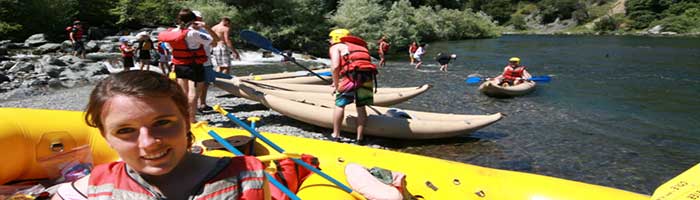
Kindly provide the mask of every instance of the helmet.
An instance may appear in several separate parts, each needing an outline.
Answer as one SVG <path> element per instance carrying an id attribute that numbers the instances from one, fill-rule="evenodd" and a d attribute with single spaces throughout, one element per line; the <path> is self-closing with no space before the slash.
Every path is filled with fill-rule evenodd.
<path id="1" fill-rule="evenodd" d="M 518 65 L 520 62 L 520 58 L 516 57 L 511 57 L 509 60 L 509 62 L 516 62 Z"/>
<path id="2" fill-rule="evenodd" d="M 329 37 L 331 37 L 331 39 L 332 43 L 336 43 L 340 42 L 340 38 L 344 37 L 350 34 L 350 31 L 346 29 L 342 29 L 342 28 L 340 29 L 335 29 L 329 33 Z"/>
<path id="3" fill-rule="evenodd" d="M 119 38 L 119 41 L 122 42 L 128 42 L 128 38 L 123 36 Z"/>

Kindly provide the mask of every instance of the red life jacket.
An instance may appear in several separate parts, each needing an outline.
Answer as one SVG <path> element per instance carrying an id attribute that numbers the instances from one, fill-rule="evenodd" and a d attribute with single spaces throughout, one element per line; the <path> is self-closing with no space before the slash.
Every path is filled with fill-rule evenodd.
<path id="1" fill-rule="evenodd" d="M 418 47 L 416 46 L 418 45 L 413 45 L 412 43 L 409 47 L 409 51 L 410 53 L 414 53 L 416 52 Z"/>
<path id="2" fill-rule="evenodd" d="M 119 48 L 120 48 L 122 55 L 122 57 L 133 57 L 134 55 L 133 51 L 129 52 L 126 52 L 126 49 L 129 47 L 125 44 L 121 44 Z"/>
<path id="3" fill-rule="evenodd" d="M 365 41 L 358 37 L 352 36 L 345 36 L 340 39 L 341 43 L 342 43 L 348 46 L 349 54 L 343 55 L 340 61 L 341 70 L 339 75 L 343 76 L 350 72 L 356 71 L 363 72 L 369 72 L 373 75 L 377 73 L 377 66 L 371 63 L 371 56 L 367 48 L 367 45 Z"/>
<path id="4" fill-rule="evenodd" d="M 76 40 L 81 40 L 83 36 L 84 32 L 82 28 L 79 28 L 74 25 L 64 28 L 68 33 L 68 39 L 70 39 L 70 33 L 71 33 L 75 30 L 77 31 L 73 34 L 73 38 Z"/>
<path id="5" fill-rule="evenodd" d="M 509 80 L 514 80 L 518 78 L 522 78 L 524 71 L 526 67 L 524 66 L 520 66 L 516 68 L 513 67 L 515 66 L 509 66 L 511 67 L 507 69 L 503 75 L 504 79 Z"/>
<path id="6" fill-rule="evenodd" d="M 247 156 L 232 157 L 229 164 L 213 178 L 204 183 L 201 194 L 193 198 L 198 200 L 215 199 L 264 199 L 263 185 L 264 181 L 264 167 L 260 161 L 253 157 Z M 140 184 L 133 178 L 127 174 L 126 163 L 122 162 L 113 162 L 95 167 L 90 176 L 88 184 L 88 191 L 87 195 L 89 199 L 159 199 L 156 195 Z"/>
<path id="7" fill-rule="evenodd" d="M 313 173 L 313 172 L 304 167 L 297 164 L 291 159 L 288 158 L 283 160 L 278 161 L 274 161 L 277 166 L 277 171 L 274 175 L 275 179 L 286 186 L 294 193 L 297 193 L 304 180 Z M 270 189 L 271 197 L 276 200 L 285 200 L 290 198 L 276 187 L 269 183 Z M 317 158 L 311 155 L 303 154 L 301 160 L 318 169 L 320 164 Z"/>
<path id="8" fill-rule="evenodd" d="M 172 49 L 172 57 L 173 55 L 172 64 L 177 65 L 204 64 L 208 59 L 206 53 L 202 45 L 197 49 L 189 49 L 185 40 L 188 32 L 191 30 L 187 29 L 180 29 L 177 31 L 173 31 L 169 30 L 160 32 L 158 36 L 158 40 L 163 42 L 167 42 L 171 45 Z"/>

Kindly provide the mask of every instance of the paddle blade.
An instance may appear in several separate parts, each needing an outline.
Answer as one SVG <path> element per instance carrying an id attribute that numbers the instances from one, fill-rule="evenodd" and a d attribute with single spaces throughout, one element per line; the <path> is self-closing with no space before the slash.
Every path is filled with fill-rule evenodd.
<path id="1" fill-rule="evenodd" d="M 332 73 L 330 72 L 320 72 L 322 73 L 317 73 L 318 75 L 323 76 L 332 76 Z"/>
<path id="2" fill-rule="evenodd" d="M 276 54 L 283 54 L 277 49 L 276 49 L 268 39 L 261 35 L 256 32 L 249 30 L 244 30 L 240 32 L 240 37 L 247 42 L 252 44 L 260 48 L 265 49 L 272 52 Z"/>
<path id="3" fill-rule="evenodd" d="M 533 77 L 528 80 L 530 80 L 538 82 L 549 82 L 551 81 L 551 77 L 549 76 L 533 76 Z"/>
<path id="4" fill-rule="evenodd" d="M 476 84 L 482 81 L 482 78 L 480 77 L 470 77 L 468 78 L 464 81 L 468 84 Z"/>

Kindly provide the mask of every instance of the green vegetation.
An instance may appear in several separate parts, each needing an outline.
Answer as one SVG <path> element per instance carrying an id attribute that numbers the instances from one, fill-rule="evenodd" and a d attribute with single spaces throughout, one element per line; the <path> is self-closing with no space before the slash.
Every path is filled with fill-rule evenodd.
<path id="1" fill-rule="evenodd" d="M 394 50 L 401 50 L 411 41 L 427 42 L 439 40 L 456 40 L 474 38 L 496 37 L 504 30 L 526 33 L 538 33 L 539 29 L 558 26 L 542 26 L 557 20 L 571 22 L 576 26 L 542 32 L 562 32 L 587 33 L 601 32 L 622 33 L 637 32 L 658 25 L 663 27 L 662 31 L 670 31 L 680 33 L 700 33 L 700 0 L 625 0 L 624 11 L 617 0 L 176 0 L 64 0 L 58 3 L 54 0 L 0 0 L 0 39 L 22 40 L 35 33 L 47 33 L 53 41 L 66 39 L 64 28 L 76 19 L 80 19 L 89 25 L 114 30 L 130 30 L 149 27 L 174 25 L 176 12 L 180 9 L 186 7 L 201 11 L 207 24 L 216 24 L 221 16 L 231 17 L 233 30 L 251 29 L 259 32 L 269 38 L 280 48 L 307 51 L 316 55 L 325 55 L 327 34 L 332 28 L 343 27 L 368 40 L 371 48 L 375 48 L 375 41 L 382 35 L 388 36 Z"/>

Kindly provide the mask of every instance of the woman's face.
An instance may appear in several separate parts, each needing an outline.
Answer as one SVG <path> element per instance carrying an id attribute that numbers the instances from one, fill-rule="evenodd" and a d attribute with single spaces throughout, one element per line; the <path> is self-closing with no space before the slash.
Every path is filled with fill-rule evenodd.
<path id="1" fill-rule="evenodd" d="M 187 134 L 189 126 L 186 122 L 185 118 L 174 103 L 169 97 L 151 98 L 143 98 L 121 95 L 117 95 L 108 100 L 105 104 L 104 110 L 101 116 L 104 126 L 102 134 L 108 143 L 130 167 L 139 172 L 150 175 L 162 175 L 168 173 L 177 166 L 187 152 L 188 141 Z"/>

